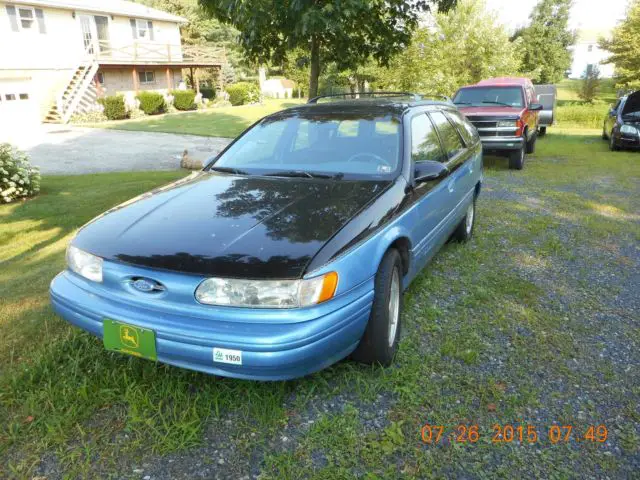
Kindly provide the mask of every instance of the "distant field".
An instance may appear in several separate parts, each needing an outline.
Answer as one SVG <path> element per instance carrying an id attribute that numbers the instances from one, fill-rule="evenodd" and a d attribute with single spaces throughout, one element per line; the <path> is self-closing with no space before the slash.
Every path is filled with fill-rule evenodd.
<path id="1" fill-rule="evenodd" d="M 579 98 L 578 94 L 581 84 L 581 80 L 577 80 L 565 79 L 557 85 L 558 95 L 558 104 L 556 114 L 556 120 L 559 126 L 569 128 L 601 128 L 604 117 L 609 109 L 616 99 L 616 93 L 613 79 L 602 79 L 597 97 L 592 104 L 584 101 Z"/>

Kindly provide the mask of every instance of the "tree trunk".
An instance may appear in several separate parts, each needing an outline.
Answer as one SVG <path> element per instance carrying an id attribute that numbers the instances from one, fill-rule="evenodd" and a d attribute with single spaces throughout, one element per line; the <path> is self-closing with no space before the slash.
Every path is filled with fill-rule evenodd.
<path id="1" fill-rule="evenodd" d="M 315 98 L 318 94 L 318 83 L 320 71 L 320 42 L 317 36 L 313 36 L 311 42 L 311 61 L 310 70 L 309 87 L 308 98 Z"/>

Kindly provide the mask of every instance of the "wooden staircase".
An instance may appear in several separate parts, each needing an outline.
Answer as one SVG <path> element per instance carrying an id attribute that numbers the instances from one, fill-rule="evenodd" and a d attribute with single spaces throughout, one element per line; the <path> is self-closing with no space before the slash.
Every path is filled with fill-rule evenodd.
<path id="1" fill-rule="evenodd" d="M 48 123 L 68 123 L 74 113 L 82 111 L 87 107 L 91 105 L 95 99 L 91 97 L 90 87 L 92 86 L 94 77 L 99 67 L 99 63 L 96 60 L 93 55 L 86 55 L 82 62 L 76 68 L 63 91 L 57 97 L 53 103 L 46 116 L 44 121 Z"/>

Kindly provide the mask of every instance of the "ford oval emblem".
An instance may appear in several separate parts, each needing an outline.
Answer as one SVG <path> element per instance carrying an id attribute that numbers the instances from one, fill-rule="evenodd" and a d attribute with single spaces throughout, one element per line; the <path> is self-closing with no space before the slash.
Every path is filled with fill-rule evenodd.
<path id="1" fill-rule="evenodd" d="M 164 291 L 165 289 L 163 285 L 159 283 L 149 279 L 143 278 L 139 278 L 132 281 L 131 285 L 136 289 L 142 292 L 148 293 L 158 291 Z"/>

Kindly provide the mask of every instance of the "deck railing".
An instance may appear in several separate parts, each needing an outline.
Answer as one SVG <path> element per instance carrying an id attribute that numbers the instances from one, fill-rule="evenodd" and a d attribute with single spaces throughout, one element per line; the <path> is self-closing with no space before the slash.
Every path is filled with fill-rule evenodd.
<path id="1" fill-rule="evenodd" d="M 150 42 L 134 42 L 130 44 L 122 45 L 114 44 L 113 42 L 99 41 L 90 49 L 90 53 L 101 63 L 134 63 L 139 62 L 162 63 L 188 63 L 221 64 L 226 62 L 226 53 L 224 48 L 198 45 L 186 45 Z"/>

